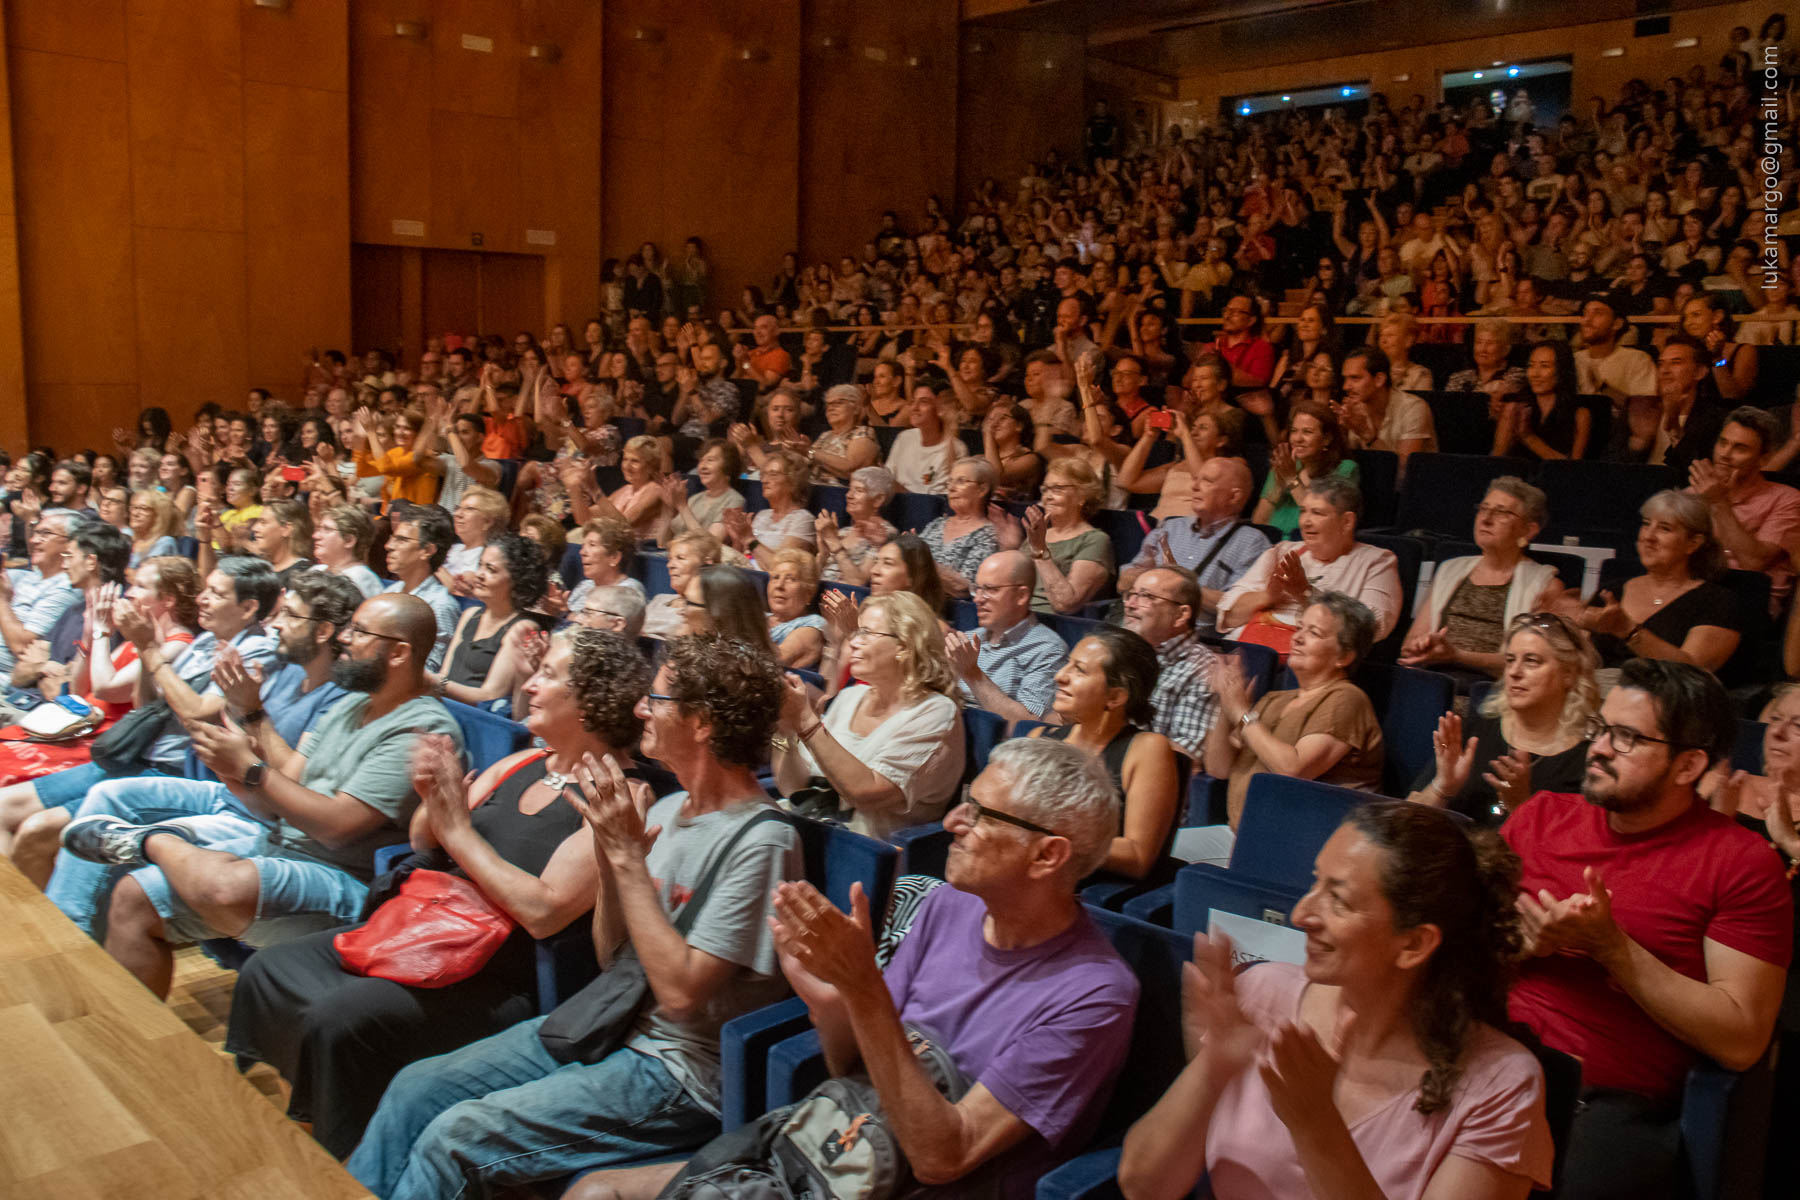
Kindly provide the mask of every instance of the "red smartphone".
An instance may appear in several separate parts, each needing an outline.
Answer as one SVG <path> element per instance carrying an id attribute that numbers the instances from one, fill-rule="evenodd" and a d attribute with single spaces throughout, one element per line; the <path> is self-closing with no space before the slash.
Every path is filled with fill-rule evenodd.
<path id="1" fill-rule="evenodd" d="M 1152 413 L 1148 419 L 1148 427 L 1164 431 L 1172 430 L 1174 423 L 1174 414 L 1168 410 L 1164 409 Z"/>
<path id="2" fill-rule="evenodd" d="M 307 477 L 307 469 L 297 466 L 286 466 L 281 469 L 281 477 L 287 481 L 297 483 L 304 481 Z"/>

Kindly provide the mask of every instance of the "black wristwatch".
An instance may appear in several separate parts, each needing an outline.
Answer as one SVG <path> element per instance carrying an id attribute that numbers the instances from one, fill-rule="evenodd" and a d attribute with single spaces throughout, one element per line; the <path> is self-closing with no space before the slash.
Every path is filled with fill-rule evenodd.
<path id="1" fill-rule="evenodd" d="M 264 761 L 258 761 L 250 766 L 245 772 L 243 779 L 244 786 L 251 788 L 260 788 L 268 770 L 268 763 Z"/>
<path id="2" fill-rule="evenodd" d="M 245 713 L 240 720 L 240 725 L 247 727 L 267 718 L 266 712 L 263 708 L 259 707 Z"/>

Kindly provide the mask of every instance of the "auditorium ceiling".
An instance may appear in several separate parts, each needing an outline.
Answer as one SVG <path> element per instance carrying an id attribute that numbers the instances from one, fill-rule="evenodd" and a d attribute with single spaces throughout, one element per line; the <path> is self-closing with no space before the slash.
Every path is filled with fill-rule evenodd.
<path id="1" fill-rule="evenodd" d="M 1173 77 L 1188 77 L 1251 65 L 1271 65 L 1377 51 L 1402 46 L 1513 33 L 1577 23 L 1631 18 L 1706 6 L 1707 0 L 1138 0 L 964 0 L 965 23 L 1085 34 L 1091 56 Z"/>

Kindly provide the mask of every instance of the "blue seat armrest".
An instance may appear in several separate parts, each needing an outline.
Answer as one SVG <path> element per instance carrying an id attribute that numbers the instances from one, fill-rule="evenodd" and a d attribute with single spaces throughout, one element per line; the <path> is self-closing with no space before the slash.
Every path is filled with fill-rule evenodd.
<path id="1" fill-rule="evenodd" d="M 723 1131 L 729 1132 L 763 1114 L 766 1095 L 768 1052 L 777 1043 L 805 1032 L 811 1025 L 805 1003 L 795 997 L 729 1020 L 721 1029 L 721 1114 Z"/>
<path id="2" fill-rule="evenodd" d="M 1759 1194 L 1762 1183 L 1774 1080 L 1773 1047 L 1757 1064 L 1745 1072 L 1734 1072 L 1707 1060 L 1689 1070 L 1684 1089 L 1680 1125 L 1684 1156 L 1692 1174 L 1691 1193 L 1695 1200 L 1728 1200 L 1733 1197 Z"/>
<path id="3" fill-rule="evenodd" d="M 889 840 L 900 852 L 899 875 L 920 874 L 942 879 L 945 860 L 952 838 L 940 822 L 901 829 L 892 834 Z"/>
<path id="4" fill-rule="evenodd" d="M 1175 890 L 1175 885 L 1171 883 L 1147 892 L 1126 902 L 1122 910 L 1124 915 L 1167 928 L 1171 927 Z"/>
<path id="5" fill-rule="evenodd" d="M 1117 1182 L 1117 1175 L 1122 1156 L 1122 1149 L 1116 1146 L 1086 1152 L 1066 1162 L 1040 1177 L 1035 1190 L 1036 1200 L 1113 1200 L 1121 1195 Z"/>
<path id="6" fill-rule="evenodd" d="M 1143 884 L 1125 879 L 1097 881 L 1082 888 L 1079 893 L 1079 899 L 1086 904 L 1111 911 L 1122 912 L 1124 904 L 1142 892 Z"/>
<path id="7" fill-rule="evenodd" d="M 828 1076 L 818 1033 L 811 1028 L 772 1045 L 767 1057 L 765 1088 L 765 1112 L 797 1102 Z"/>
<path id="8" fill-rule="evenodd" d="M 564 930 L 547 938 L 537 939 L 534 946 L 538 1007 L 538 1015 L 547 1015 L 565 1000 L 583 988 L 598 975 L 599 969 L 587 920 L 580 920 Z"/>
<path id="9" fill-rule="evenodd" d="M 373 871 L 378 876 L 392 869 L 394 865 L 413 851 L 409 843 L 400 843 L 394 845 L 382 847 L 375 851 L 373 857 Z"/>

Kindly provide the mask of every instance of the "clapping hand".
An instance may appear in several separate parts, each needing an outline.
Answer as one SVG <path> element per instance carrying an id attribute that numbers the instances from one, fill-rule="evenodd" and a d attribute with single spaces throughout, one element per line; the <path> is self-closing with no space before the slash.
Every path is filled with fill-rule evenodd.
<path id="1" fill-rule="evenodd" d="M 839 528 L 835 516 L 831 512 L 822 510 L 815 517 L 815 535 L 821 554 L 836 554 L 842 545 Z"/>
<path id="2" fill-rule="evenodd" d="M 156 632 L 154 623 L 147 610 L 139 601 L 125 597 L 114 606 L 114 624 L 121 634 L 136 646 L 141 656 L 151 645 Z"/>
<path id="3" fill-rule="evenodd" d="M 945 652 L 955 674 L 961 679 L 971 680 L 980 674 L 979 661 L 979 644 L 973 634 L 951 629 L 944 634 Z"/>
<path id="4" fill-rule="evenodd" d="M 1632 619 L 1625 612 L 1619 601 L 1611 591 L 1601 591 L 1599 595 L 1600 605 L 1587 607 L 1581 612 L 1580 622 L 1584 627 L 1593 632 L 1610 634 L 1617 637 L 1624 637 L 1629 635 L 1634 626 Z"/>
<path id="5" fill-rule="evenodd" d="M 826 637 L 836 643 L 846 642 L 855 633 L 860 617 L 860 603 L 853 595 L 836 589 L 828 589 L 821 594 L 819 604 L 820 613 L 826 623 Z"/>
<path id="6" fill-rule="evenodd" d="M 1026 510 L 1024 521 L 1024 534 L 1031 553 L 1035 558 L 1048 554 L 1047 529 L 1047 520 L 1041 506 L 1033 505 Z"/>
<path id="7" fill-rule="evenodd" d="M 1448 639 L 1447 627 L 1441 627 L 1407 639 L 1403 646 L 1399 661 L 1402 666 L 1422 665 L 1455 659 L 1455 651 Z"/>
<path id="8" fill-rule="evenodd" d="M 1209 683 L 1219 701 L 1221 718 L 1229 725 L 1236 725 L 1252 707 L 1247 684 L 1240 666 L 1233 655 L 1220 654 L 1215 656 L 1209 675 Z"/>
<path id="9" fill-rule="evenodd" d="M 1690 490 L 1709 504 L 1719 504 L 1727 499 L 1732 480 L 1731 472 L 1717 466 L 1709 459 L 1697 458 L 1691 463 L 1689 471 Z"/>
<path id="10" fill-rule="evenodd" d="M 1246 1017 L 1236 996 L 1232 941 L 1228 936 L 1195 933 L 1192 961 L 1182 967 L 1182 1016 L 1184 1040 L 1189 1055 L 1206 1058 L 1219 1086 L 1254 1062 L 1265 1041 L 1262 1031 Z"/>
<path id="11" fill-rule="evenodd" d="M 261 687 L 263 680 L 263 669 L 259 664 L 246 664 L 236 647 L 228 645 L 220 649 L 211 680 L 218 685 L 231 709 L 241 715 L 261 708 Z"/>
<path id="12" fill-rule="evenodd" d="M 1583 871 L 1588 890 L 1559 900 L 1547 890 L 1540 890 L 1535 898 L 1522 892 L 1516 901 L 1525 933 L 1527 953 L 1537 956 L 1559 953 L 1583 954 L 1598 960 L 1617 947 L 1624 936 L 1611 914 L 1611 895 L 1596 869 L 1590 865 Z"/>
<path id="13" fill-rule="evenodd" d="M 803 881 L 781 883 L 774 892 L 775 915 L 769 921 L 784 968 L 797 967 L 806 983 L 816 982 L 839 992 L 862 988 L 885 987 L 875 955 L 868 900 L 860 882 L 851 885 L 851 914 L 842 913 L 809 883 Z"/>
<path id="14" fill-rule="evenodd" d="M 660 825 L 646 829 L 644 812 L 614 757 L 609 754 L 598 760 L 589 751 L 576 766 L 575 791 L 565 790 L 564 795 L 583 817 L 591 832 L 599 861 L 618 867 L 643 859 L 661 832 Z"/>
<path id="15" fill-rule="evenodd" d="M 1441 715 L 1433 741 L 1436 769 L 1434 777 L 1428 790 L 1439 800 L 1447 800 L 1461 793 L 1468 780 L 1479 740 L 1471 736 L 1465 743 L 1462 737 L 1463 726 L 1461 717 L 1452 711 Z"/>
<path id="16" fill-rule="evenodd" d="M 1258 1070 L 1276 1116 L 1291 1130 L 1343 1124 L 1343 1118 L 1334 1101 L 1334 1087 L 1340 1064 L 1339 1058 L 1355 1019 L 1354 1011 L 1341 1005 L 1333 1039 L 1334 1049 L 1327 1049 L 1312 1029 L 1302 1024 L 1283 1024 L 1269 1037 Z"/>
<path id="17" fill-rule="evenodd" d="M 224 726 L 202 721 L 187 723 L 194 750 L 205 765 L 222 779 L 242 781 L 251 766 L 260 760 L 248 736 L 242 729 L 228 721 Z"/>
<path id="18" fill-rule="evenodd" d="M 1531 756 L 1524 749 L 1514 748 L 1509 753 L 1494 758 L 1483 778 L 1495 791 L 1498 803 L 1508 813 L 1523 804 L 1532 794 L 1531 777 Z"/>
<path id="19" fill-rule="evenodd" d="M 753 535 L 752 518 L 744 509 L 726 509 L 722 515 L 721 520 L 725 530 L 728 542 L 735 548 L 742 551 L 747 547 Z"/>
<path id="20" fill-rule="evenodd" d="M 1001 549 L 1016 550 L 1024 543 L 1024 531 L 1018 519 L 997 502 L 989 502 L 987 515 L 994 528 L 997 544 Z"/>
<path id="21" fill-rule="evenodd" d="M 545 593 L 539 602 L 538 610 L 549 616 L 558 617 L 566 615 L 568 611 L 569 591 L 558 579 L 551 579 L 547 584 Z M 535 663 L 530 669 L 535 672 Z M 521 647 L 525 644 L 522 638 Z M 543 630 L 536 630 L 541 634 Z"/>
<path id="22" fill-rule="evenodd" d="M 1266 589 L 1275 607 L 1301 600 L 1308 594 L 1311 585 L 1300 563 L 1301 550 L 1297 550 L 1280 556 L 1271 571 Z"/>
<path id="23" fill-rule="evenodd" d="M 432 829 L 441 844 L 453 830 L 470 825 L 468 798 L 470 789 L 478 773 L 474 771 L 464 772 L 462 758 L 453 741 L 442 733 L 421 736 L 415 748 L 412 763 L 412 784 L 426 810 Z"/>

